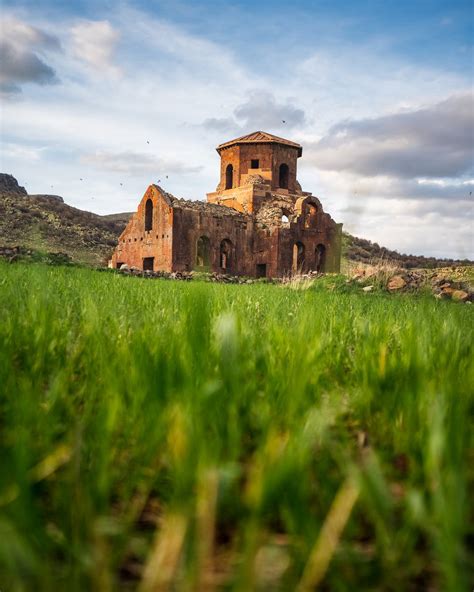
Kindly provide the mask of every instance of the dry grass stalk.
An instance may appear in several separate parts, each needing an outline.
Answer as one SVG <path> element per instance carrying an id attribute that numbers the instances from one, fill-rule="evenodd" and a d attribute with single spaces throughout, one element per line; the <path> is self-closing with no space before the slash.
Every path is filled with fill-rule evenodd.
<path id="1" fill-rule="evenodd" d="M 198 572 L 195 590 L 210 592 L 214 587 L 214 581 L 213 577 L 214 569 L 213 563 L 214 549 L 216 509 L 218 488 L 218 472 L 215 470 L 208 470 L 202 474 L 198 485 L 197 508 L 197 528 L 198 534 L 197 557 L 197 562 Z"/>
<path id="2" fill-rule="evenodd" d="M 359 494 L 359 488 L 351 478 L 347 478 L 339 490 L 332 504 L 321 530 L 318 538 L 311 552 L 301 579 L 296 589 L 296 592 L 309 592 L 314 590 L 322 581 L 327 571 L 330 562 L 338 545 L 343 530 L 349 518 Z"/>
<path id="3" fill-rule="evenodd" d="M 181 554 L 187 528 L 188 520 L 183 514 L 174 513 L 170 513 L 164 518 L 161 529 L 157 532 L 153 546 L 149 554 L 145 567 L 142 580 L 139 587 L 139 592 L 162 592 L 169 590 L 174 578 Z"/>

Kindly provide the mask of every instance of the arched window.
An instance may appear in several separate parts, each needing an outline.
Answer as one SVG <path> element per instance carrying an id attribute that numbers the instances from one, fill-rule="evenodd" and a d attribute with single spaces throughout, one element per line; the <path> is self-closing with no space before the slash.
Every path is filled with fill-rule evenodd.
<path id="1" fill-rule="evenodd" d="M 220 245 L 220 267 L 225 270 L 229 270 L 233 267 L 232 254 L 232 242 L 228 239 L 224 239 Z"/>
<path id="2" fill-rule="evenodd" d="M 279 168 L 279 187 L 284 189 L 288 189 L 289 169 L 287 164 L 281 164 Z"/>
<path id="3" fill-rule="evenodd" d="M 200 268 L 208 268 L 210 264 L 210 239 L 206 236 L 200 236 L 197 242 L 196 257 L 196 266 Z"/>
<path id="4" fill-rule="evenodd" d="M 153 222 L 153 203 L 151 199 L 148 199 L 145 206 L 145 231 L 149 231 L 152 230 Z"/>
<path id="5" fill-rule="evenodd" d="M 228 164 L 226 168 L 226 174 L 225 189 L 231 189 L 233 186 L 233 168 L 232 164 Z"/>
<path id="6" fill-rule="evenodd" d="M 294 244 L 293 251 L 293 260 L 292 269 L 293 273 L 299 273 L 302 271 L 304 263 L 305 249 L 303 243 L 299 242 Z"/>
<path id="7" fill-rule="evenodd" d="M 324 272 L 325 270 L 326 248 L 323 244 L 318 244 L 315 251 L 315 267 L 316 271 L 320 272 Z"/>
<path id="8" fill-rule="evenodd" d="M 288 225 L 289 223 L 289 219 L 287 215 L 283 214 L 281 217 L 281 221 L 282 225 Z"/>
<path id="9" fill-rule="evenodd" d="M 316 206 L 312 204 L 308 204 L 306 210 L 304 224 L 305 228 L 312 228 L 316 227 L 317 217 L 317 210 Z"/>

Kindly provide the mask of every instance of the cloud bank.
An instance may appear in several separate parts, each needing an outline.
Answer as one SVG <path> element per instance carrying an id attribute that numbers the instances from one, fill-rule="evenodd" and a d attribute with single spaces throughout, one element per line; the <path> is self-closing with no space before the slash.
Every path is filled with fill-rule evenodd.
<path id="1" fill-rule="evenodd" d="M 364 176 L 375 176 L 384 175 L 408 179 L 424 177 L 437 178 L 455 177 L 472 174 L 474 170 L 474 112 L 473 95 L 466 94 L 450 97 L 444 101 L 415 110 L 369 119 L 354 121 L 344 121 L 332 126 L 324 137 L 309 148 L 312 160 L 319 168 L 336 171 L 347 171 Z"/>
<path id="2" fill-rule="evenodd" d="M 21 93 L 23 83 L 31 83 L 41 85 L 56 84 L 58 80 L 55 70 L 45 61 L 44 53 L 60 51 L 61 46 L 58 38 L 40 29 L 11 16 L 5 16 L 1 23 L 2 40 L 0 44 L 0 90 L 3 95 L 11 96 Z"/>

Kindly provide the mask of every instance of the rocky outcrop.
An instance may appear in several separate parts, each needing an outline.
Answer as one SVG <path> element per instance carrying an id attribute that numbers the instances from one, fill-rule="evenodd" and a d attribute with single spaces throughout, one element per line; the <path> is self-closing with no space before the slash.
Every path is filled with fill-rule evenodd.
<path id="1" fill-rule="evenodd" d="M 64 199 L 60 196 L 59 195 L 41 194 L 34 194 L 32 195 L 28 195 L 29 198 L 34 199 L 43 199 L 57 201 L 64 203 Z"/>
<path id="2" fill-rule="evenodd" d="M 0 173 L 0 194 L 11 194 L 19 196 L 27 196 L 27 192 L 23 186 L 19 186 L 18 182 L 15 177 L 9 174 Z"/>

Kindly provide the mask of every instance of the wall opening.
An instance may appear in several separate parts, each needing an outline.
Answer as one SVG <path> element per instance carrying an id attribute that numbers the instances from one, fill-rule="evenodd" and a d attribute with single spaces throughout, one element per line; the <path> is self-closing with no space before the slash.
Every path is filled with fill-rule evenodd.
<path id="1" fill-rule="evenodd" d="M 120 269 L 123 264 L 124 266 L 124 262 L 117 262 L 116 265 L 116 269 Z"/>
<path id="2" fill-rule="evenodd" d="M 153 222 L 153 203 L 151 199 L 146 200 L 145 209 L 145 231 L 149 231 L 152 230 Z"/>
<path id="3" fill-rule="evenodd" d="M 223 239 L 220 245 L 220 267 L 224 270 L 229 270 L 233 267 L 232 252 L 232 242 L 228 239 Z"/>
<path id="4" fill-rule="evenodd" d="M 251 169 L 258 169 L 259 167 L 259 159 L 252 159 L 251 162 Z"/>
<path id="5" fill-rule="evenodd" d="M 229 163 L 226 168 L 225 189 L 231 189 L 233 186 L 233 165 Z"/>
<path id="6" fill-rule="evenodd" d="M 262 278 L 266 277 L 267 273 L 266 267 L 267 267 L 265 263 L 261 263 L 256 265 L 256 277 L 258 278 Z"/>
<path id="7" fill-rule="evenodd" d="M 281 212 L 281 217 L 280 219 L 281 223 L 281 227 L 285 228 L 289 228 L 290 226 L 290 221 L 292 217 L 292 213 L 291 211 L 286 209 L 282 209 Z"/>
<path id="8" fill-rule="evenodd" d="M 301 273 L 303 269 L 305 253 L 305 248 L 302 242 L 296 242 L 293 247 L 293 256 L 292 269 L 293 273 Z"/>
<path id="9" fill-rule="evenodd" d="M 308 204 L 306 210 L 304 222 L 304 227 L 307 228 L 315 228 L 317 224 L 317 210 L 316 206 L 312 204 Z"/>
<path id="10" fill-rule="evenodd" d="M 154 269 L 154 257 L 145 257 L 147 258 L 143 258 L 143 270 L 145 271 L 150 270 L 148 271 L 153 271 Z"/>
<path id="11" fill-rule="evenodd" d="M 279 187 L 284 189 L 288 189 L 289 171 L 288 165 L 286 164 L 281 164 L 279 168 Z"/>
<path id="12" fill-rule="evenodd" d="M 196 266 L 199 268 L 208 268 L 210 264 L 210 239 L 206 236 L 200 236 L 197 242 L 196 257 Z"/>
<path id="13" fill-rule="evenodd" d="M 326 261 L 326 247 L 322 244 L 318 244 L 315 250 L 315 265 L 316 271 L 323 273 L 325 271 Z"/>

